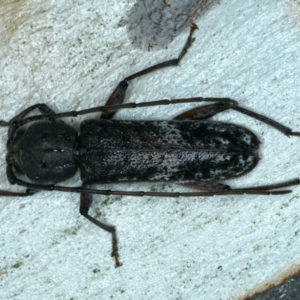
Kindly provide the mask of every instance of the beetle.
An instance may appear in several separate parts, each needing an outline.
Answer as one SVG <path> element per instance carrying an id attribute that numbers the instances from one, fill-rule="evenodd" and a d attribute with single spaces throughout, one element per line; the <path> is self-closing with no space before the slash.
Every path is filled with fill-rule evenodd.
<path id="1" fill-rule="evenodd" d="M 80 193 L 80 214 L 99 227 L 112 234 L 112 253 L 117 267 L 122 265 L 119 258 L 116 228 L 101 222 L 90 215 L 89 210 L 92 203 L 91 194 L 172 197 L 206 196 L 236 194 L 281 195 L 292 191 L 283 188 L 300 184 L 299 178 L 274 184 L 235 189 L 219 181 L 236 178 L 250 172 L 257 164 L 259 160 L 258 150 L 260 142 L 257 136 L 249 130 L 241 126 L 207 120 L 218 113 L 231 109 L 264 122 L 288 136 L 300 136 L 300 132 L 296 132 L 285 126 L 269 118 L 239 106 L 236 100 L 228 98 L 192 98 L 123 104 L 128 82 L 136 78 L 162 68 L 179 64 L 194 40 L 193 33 L 198 26 L 192 24 L 189 36 L 178 58 L 157 64 L 127 77 L 119 83 L 107 101 L 105 105 L 79 111 L 56 113 L 44 104 L 36 104 L 26 109 L 8 121 L 0 121 L 0 126 L 8 126 L 7 154 L 6 158 L 7 166 L 6 172 L 9 183 L 27 187 L 25 192 L 0 191 L 0 196 L 29 196 L 41 190 Z M 210 104 L 194 108 L 180 114 L 172 120 L 154 121 L 135 121 L 113 120 L 113 116 L 119 109 L 198 102 L 209 102 Z M 96 184 L 129 182 L 143 182 L 176 182 L 199 191 L 179 193 L 173 192 L 116 191 L 87 188 L 89 185 Z M 88 119 L 81 122 L 79 132 L 60 119 L 68 117 L 74 117 L 95 112 L 101 112 L 100 119 Z M 75 187 L 61 186 L 57 184 L 73 176 L 79 169 L 83 186 Z M 36 109 L 40 111 L 40 115 L 26 116 Z M 22 174 L 27 177 L 28 181 L 21 179 Z"/>

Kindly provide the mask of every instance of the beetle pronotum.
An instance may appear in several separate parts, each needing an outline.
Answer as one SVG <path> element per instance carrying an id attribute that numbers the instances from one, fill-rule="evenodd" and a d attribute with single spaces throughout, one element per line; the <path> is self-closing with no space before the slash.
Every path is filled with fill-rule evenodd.
<path id="1" fill-rule="evenodd" d="M 136 78 L 162 68 L 177 65 L 182 59 L 193 42 L 192 35 L 197 26 L 192 24 L 189 36 L 178 58 L 158 64 L 127 77 L 120 82 L 105 104 L 106 105 L 78 111 L 55 113 L 44 104 L 36 104 L 26 109 L 9 121 L 0 121 L 0 126 L 8 126 L 7 157 L 7 177 L 10 183 L 26 187 L 26 192 L 0 191 L 0 196 L 29 196 L 39 190 L 81 193 L 80 213 L 94 224 L 112 234 L 112 255 L 115 260 L 116 266 L 120 266 L 115 226 L 106 225 L 88 214 L 92 201 L 90 194 L 170 197 L 211 196 L 216 195 L 241 194 L 278 195 L 292 192 L 283 188 L 300 184 L 299 178 L 280 183 L 246 188 L 233 189 L 219 181 L 239 177 L 251 171 L 259 161 L 258 150 L 260 141 L 249 129 L 232 124 L 207 121 L 210 117 L 227 109 L 232 109 L 268 124 L 288 136 L 300 136 L 300 132 L 294 132 L 289 128 L 271 119 L 239 106 L 237 102 L 229 98 L 193 98 L 155 101 L 136 104 L 132 103 L 123 104 L 128 82 Z M 129 121 L 111 120 L 119 109 L 199 102 L 210 102 L 210 104 L 189 110 L 168 121 Z M 153 182 L 164 181 L 177 182 L 200 191 L 179 193 L 173 192 L 116 191 L 92 189 L 86 186 L 93 184 L 127 182 L 138 182 L 147 181 Z M 101 118 L 86 120 L 80 123 L 80 132 L 58 119 L 87 114 L 101 111 Z M 79 169 L 83 186 L 75 187 L 65 187 L 56 184 L 73 176 Z M 25 117 L 36 108 L 40 111 L 41 115 Z M 25 174 L 29 181 L 18 178 L 16 174 Z"/>

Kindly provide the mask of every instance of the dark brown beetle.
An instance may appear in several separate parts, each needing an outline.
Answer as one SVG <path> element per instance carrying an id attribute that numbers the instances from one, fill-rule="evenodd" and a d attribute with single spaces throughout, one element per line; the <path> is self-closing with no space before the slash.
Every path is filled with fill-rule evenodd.
<path id="1" fill-rule="evenodd" d="M 264 122 L 287 135 L 300 136 L 300 132 L 294 132 L 289 128 L 273 120 L 238 106 L 237 102 L 228 98 L 194 98 L 156 101 L 137 104 L 133 103 L 122 104 L 129 81 L 158 69 L 178 64 L 192 43 L 192 35 L 197 26 L 192 24 L 190 34 L 184 47 L 178 58 L 158 64 L 130 76 L 121 81 L 104 106 L 78 111 L 65 112 L 56 114 L 44 104 L 37 104 L 28 108 L 8 122 L 0 121 L 0 125 L 9 127 L 7 146 L 7 176 L 10 183 L 27 187 L 26 192 L 22 193 L 6 191 L 0 191 L 1 196 L 29 196 L 39 190 L 81 193 L 80 213 L 93 223 L 112 234 L 112 255 L 115 259 L 116 266 L 120 266 L 116 233 L 115 227 L 102 223 L 88 214 L 92 202 L 90 194 L 172 197 L 206 196 L 236 194 L 244 194 L 277 195 L 292 192 L 278 189 L 300 184 L 299 178 L 276 184 L 236 189 L 218 182 L 244 175 L 253 169 L 259 161 L 258 150 L 260 142 L 256 136 L 246 128 L 232 124 L 207 121 L 212 116 L 229 108 Z M 197 102 L 211 102 L 211 104 L 189 110 L 168 121 L 129 121 L 111 120 L 118 109 Z M 159 182 L 164 181 L 181 183 L 185 186 L 204 191 L 182 193 L 146 192 L 140 191 L 132 192 L 91 189 L 86 186 L 93 184 L 128 182 L 138 182 L 141 181 Z M 79 132 L 59 119 L 66 117 L 74 117 L 95 112 L 101 112 L 101 118 L 85 120 L 81 123 Z M 83 184 L 79 187 L 67 187 L 55 185 L 73 176 L 79 170 Z M 39 109 L 41 115 L 26 117 L 33 109 Z M 16 173 L 26 175 L 30 182 L 17 178 Z"/>

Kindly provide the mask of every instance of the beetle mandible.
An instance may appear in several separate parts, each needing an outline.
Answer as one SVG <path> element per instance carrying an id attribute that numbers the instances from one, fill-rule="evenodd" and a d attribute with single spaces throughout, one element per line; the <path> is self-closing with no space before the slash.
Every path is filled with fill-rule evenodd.
<path id="1" fill-rule="evenodd" d="M 251 171 L 259 161 L 258 149 L 260 143 L 256 135 L 246 128 L 232 124 L 207 121 L 210 117 L 225 110 L 232 109 L 268 124 L 288 136 L 300 136 L 300 132 L 294 132 L 289 128 L 269 118 L 239 106 L 237 102 L 229 98 L 192 98 L 169 100 L 161 100 L 136 104 L 132 103 L 123 104 L 128 82 L 136 78 L 165 67 L 178 65 L 193 42 L 193 33 L 198 27 L 192 23 L 189 36 L 178 58 L 157 64 L 127 77 L 120 82 L 107 101 L 105 105 L 79 111 L 56 113 L 44 104 L 36 104 L 26 109 L 9 121 L 0 121 L 0 126 L 8 126 L 7 155 L 7 177 L 10 183 L 26 187 L 26 192 L 0 191 L 0 196 L 29 196 L 40 190 L 80 193 L 80 213 L 94 224 L 112 234 L 112 254 L 117 268 L 122 264 L 119 260 L 117 237 L 115 227 L 103 223 L 88 214 L 92 201 L 90 194 L 171 197 L 207 196 L 235 194 L 244 194 L 277 195 L 292 192 L 283 188 L 300 184 L 299 178 L 279 183 L 231 190 L 230 186 L 219 182 L 241 176 Z M 112 119 L 117 110 L 130 108 L 198 102 L 210 102 L 210 104 L 189 110 L 168 121 L 125 121 Z M 88 185 L 105 183 L 134 182 L 140 181 L 159 182 L 165 181 L 182 183 L 184 186 L 203 191 L 179 193 L 169 192 L 118 191 L 91 189 Z M 101 111 L 101 119 L 89 119 L 81 122 L 79 134 L 73 127 L 64 123 L 61 118 L 77 116 Z M 64 187 L 56 184 L 73 176 L 79 170 L 83 186 L 75 187 Z M 42 114 L 25 117 L 36 108 Z M 24 174 L 30 181 L 25 181 L 17 177 L 16 174 Z"/>

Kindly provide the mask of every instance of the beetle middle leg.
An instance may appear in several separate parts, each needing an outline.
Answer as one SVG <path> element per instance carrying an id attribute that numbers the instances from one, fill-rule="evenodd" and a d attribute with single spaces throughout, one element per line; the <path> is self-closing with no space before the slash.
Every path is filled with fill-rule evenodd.
<path id="1" fill-rule="evenodd" d="M 115 226 L 109 225 L 101 222 L 88 214 L 89 209 L 92 203 L 92 199 L 90 194 L 86 192 L 81 192 L 80 199 L 80 214 L 82 215 L 94 224 L 104 230 L 112 234 L 112 251 L 111 256 L 115 258 L 115 266 L 118 267 L 122 265 L 123 264 L 119 261 L 118 244 L 117 239 L 116 230 Z"/>
<path id="2" fill-rule="evenodd" d="M 118 85 L 110 96 L 105 105 L 106 106 L 117 105 L 123 103 L 128 86 L 128 82 L 134 79 L 144 75 L 163 68 L 171 66 L 177 66 L 181 60 L 187 52 L 191 45 L 194 40 L 192 36 L 194 31 L 198 28 L 196 24 L 192 22 L 190 29 L 190 33 L 184 46 L 179 56 L 175 59 L 170 60 L 157 64 L 138 72 L 131 75 L 122 80 Z M 101 119 L 111 119 L 117 111 L 108 111 L 101 114 Z"/>

